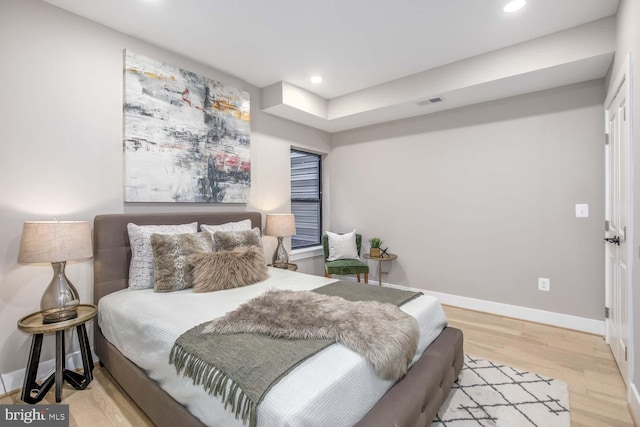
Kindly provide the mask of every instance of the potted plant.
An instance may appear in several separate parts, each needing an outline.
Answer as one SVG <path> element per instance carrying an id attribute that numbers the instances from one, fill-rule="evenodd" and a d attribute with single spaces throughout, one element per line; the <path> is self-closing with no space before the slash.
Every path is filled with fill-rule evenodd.
<path id="1" fill-rule="evenodd" d="M 370 256 L 373 257 L 380 257 L 381 253 L 381 252 L 380 248 L 383 242 L 380 237 L 373 237 L 369 239 L 370 247 Z"/>

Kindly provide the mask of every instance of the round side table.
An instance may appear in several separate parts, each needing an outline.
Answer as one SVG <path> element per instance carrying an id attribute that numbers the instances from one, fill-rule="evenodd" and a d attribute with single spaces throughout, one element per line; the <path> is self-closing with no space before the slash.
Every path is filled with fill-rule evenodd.
<path id="1" fill-rule="evenodd" d="M 78 390 L 84 390 L 92 380 L 93 362 L 85 324 L 97 315 L 97 309 L 94 305 L 82 304 L 77 308 L 78 314 L 76 318 L 56 323 L 44 324 L 42 314 L 38 312 L 33 313 L 19 320 L 16 326 L 22 331 L 33 335 L 21 397 L 24 402 L 34 404 L 42 400 L 55 381 L 56 388 L 55 392 L 56 402 L 60 402 L 62 397 L 62 387 L 64 380 Z M 42 345 L 43 335 L 47 333 L 56 333 L 56 372 L 52 374 L 40 385 L 36 382 L 37 372 Z M 82 374 L 65 369 L 65 356 L 64 331 L 75 327 L 80 346 L 84 370 Z"/>
<path id="2" fill-rule="evenodd" d="M 398 258 L 397 255 L 393 254 L 388 254 L 385 256 L 378 257 L 374 257 L 368 254 L 364 254 L 364 258 L 369 260 L 373 260 L 378 262 L 378 270 L 379 286 L 381 286 L 381 281 L 383 272 L 382 271 L 382 263 L 385 261 L 392 261 Z"/>
<path id="3" fill-rule="evenodd" d="M 268 266 L 276 268 L 285 269 L 292 271 L 297 271 L 298 267 L 298 265 L 297 264 L 289 263 L 285 265 L 287 266 L 277 266 L 273 264 L 268 264 Z"/>

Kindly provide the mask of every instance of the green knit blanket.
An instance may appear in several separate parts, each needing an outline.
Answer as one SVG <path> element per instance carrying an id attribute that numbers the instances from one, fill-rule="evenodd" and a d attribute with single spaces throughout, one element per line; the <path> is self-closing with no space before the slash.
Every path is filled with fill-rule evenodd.
<path id="1" fill-rule="evenodd" d="M 279 380 L 305 360 L 335 342 L 331 339 L 281 339 L 254 333 L 240 333 L 228 335 L 205 334 L 201 332 L 210 322 L 206 322 L 187 331 L 176 340 L 170 354 L 170 363 L 174 365 L 178 373 L 193 380 L 194 385 L 200 385 L 213 396 L 220 397 L 226 408 L 252 427 L 257 425 L 257 408 L 266 394 Z M 423 293 L 357 284 L 350 282 L 340 281 L 312 290 L 319 294 L 341 297 L 349 301 L 376 301 L 400 306 Z"/>

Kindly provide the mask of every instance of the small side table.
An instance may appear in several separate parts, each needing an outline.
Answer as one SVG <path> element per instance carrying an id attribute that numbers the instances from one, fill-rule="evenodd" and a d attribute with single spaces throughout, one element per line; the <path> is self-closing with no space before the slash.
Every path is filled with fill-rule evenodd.
<path id="1" fill-rule="evenodd" d="M 367 259 L 371 260 L 378 261 L 378 270 L 379 286 L 381 286 L 381 281 L 383 272 L 382 271 L 382 265 L 383 261 L 392 261 L 396 259 L 397 259 L 397 255 L 393 254 L 388 254 L 385 256 L 378 257 L 374 257 L 368 254 L 364 254 L 364 258 Z"/>
<path id="2" fill-rule="evenodd" d="M 85 325 L 86 322 L 94 318 L 98 314 L 95 306 L 81 303 L 78 307 L 78 317 L 70 320 L 48 324 L 43 324 L 41 312 L 33 313 L 19 320 L 17 325 L 20 330 L 33 335 L 21 397 L 24 402 L 34 404 L 42 400 L 55 381 L 56 388 L 55 392 L 56 402 L 61 402 L 62 388 L 64 380 L 78 390 L 84 390 L 92 380 L 93 361 Z M 56 333 L 56 372 L 52 374 L 40 385 L 36 382 L 37 372 L 44 333 Z M 81 352 L 84 370 L 82 374 L 65 369 L 65 356 L 64 331 L 76 327 Z"/>
<path id="3" fill-rule="evenodd" d="M 286 263 L 286 268 L 284 267 L 277 266 L 273 264 L 268 264 L 268 266 L 276 268 L 285 269 L 292 271 L 297 271 L 298 267 L 298 265 L 297 264 L 289 263 L 287 265 Z"/>

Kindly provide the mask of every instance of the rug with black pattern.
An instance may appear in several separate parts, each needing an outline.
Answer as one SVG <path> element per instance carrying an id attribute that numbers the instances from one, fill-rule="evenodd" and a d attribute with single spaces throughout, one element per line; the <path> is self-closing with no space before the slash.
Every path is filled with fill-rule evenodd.
<path id="1" fill-rule="evenodd" d="M 433 421 L 433 426 L 494 426 L 517 427 L 523 426 L 556 427 L 570 426 L 568 386 L 565 382 L 524 371 L 471 356 L 465 355 L 464 365 L 458 380 L 454 385 L 448 398 Z"/>

